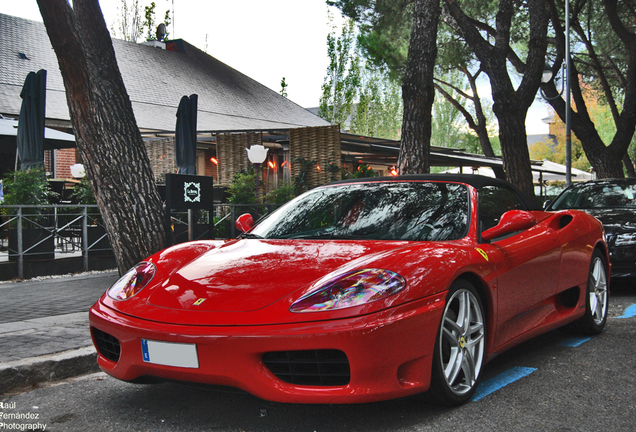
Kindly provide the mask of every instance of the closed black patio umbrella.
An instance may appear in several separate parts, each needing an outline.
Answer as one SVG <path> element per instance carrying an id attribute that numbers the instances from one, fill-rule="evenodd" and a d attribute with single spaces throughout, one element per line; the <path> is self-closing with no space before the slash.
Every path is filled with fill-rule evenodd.
<path id="1" fill-rule="evenodd" d="M 197 135 L 197 106 L 198 96 L 194 94 L 189 97 L 184 95 L 181 99 L 176 116 L 177 118 L 175 133 L 175 156 L 178 174 L 185 174 L 196 175 L 196 157 Z"/>
<path id="2" fill-rule="evenodd" d="M 17 156 L 20 160 L 22 170 L 27 170 L 31 168 L 44 165 L 44 145 L 46 82 L 47 70 L 41 70 L 36 73 L 31 71 L 27 76 L 21 94 L 22 102 L 18 124 L 17 139 Z"/>

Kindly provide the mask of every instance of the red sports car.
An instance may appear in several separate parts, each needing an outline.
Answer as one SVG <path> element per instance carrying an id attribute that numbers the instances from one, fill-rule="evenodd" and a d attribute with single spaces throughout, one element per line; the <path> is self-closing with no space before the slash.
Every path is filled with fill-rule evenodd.
<path id="1" fill-rule="evenodd" d="M 589 335 L 601 332 L 607 320 L 609 263 L 601 222 L 576 209 L 556 212 L 531 211 L 518 191 L 504 181 L 469 175 L 426 175 L 344 181 L 320 187 L 297 197 L 254 226 L 248 214 L 236 221 L 247 232 L 230 241 L 196 241 L 171 247 L 138 264 L 112 286 L 90 310 L 90 325 L 101 369 L 125 382 L 161 378 L 237 387 L 270 401 L 309 403 L 346 403 L 378 401 L 430 390 L 437 400 L 453 405 L 467 401 L 475 391 L 483 365 L 499 353 L 541 333 L 572 322 Z"/>

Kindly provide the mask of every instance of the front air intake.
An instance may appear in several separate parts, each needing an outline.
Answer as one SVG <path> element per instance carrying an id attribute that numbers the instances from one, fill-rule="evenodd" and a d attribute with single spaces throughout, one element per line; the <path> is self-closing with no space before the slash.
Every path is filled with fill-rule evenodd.
<path id="1" fill-rule="evenodd" d="M 91 331 L 96 345 L 97 351 L 105 358 L 114 362 L 118 362 L 120 355 L 121 350 L 120 346 L 120 342 L 113 336 L 94 327 L 91 327 Z"/>
<path id="2" fill-rule="evenodd" d="M 285 382 L 297 385 L 316 386 L 340 386 L 347 385 L 350 380 L 350 367 L 346 354 L 339 350 L 325 350 L 289 351 L 269 352 L 264 354 L 262 359 L 264 364 L 276 377 Z"/>

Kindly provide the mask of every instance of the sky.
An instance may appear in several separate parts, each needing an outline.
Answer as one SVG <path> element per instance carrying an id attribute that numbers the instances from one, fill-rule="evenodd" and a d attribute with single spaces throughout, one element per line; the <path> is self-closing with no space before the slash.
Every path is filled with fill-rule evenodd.
<path id="1" fill-rule="evenodd" d="M 281 89 L 280 83 L 282 78 L 286 78 L 288 98 L 303 107 L 318 107 L 322 86 L 329 62 L 327 53 L 326 38 L 332 28 L 327 13 L 333 14 L 335 23 L 341 22 L 340 12 L 335 8 L 329 8 L 323 0 L 155 0 L 156 18 L 162 19 L 167 9 L 174 11 L 173 25 L 169 28 L 170 38 L 181 38 L 205 51 L 210 55 L 277 92 Z M 36 0 L 0 0 L 0 13 L 42 21 Z M 527 134 L 548 133 L 548 127 L 540 120 L 548 115 L 546 103 L 535 103 L 530 110 L 527 122 Z M 99 0 L 109 30 L 117 20 L 122 0 Z M 151 0 L 138 0 L 141 6 L 149 5 Z M 481 91 L 482 98 L 489 93 Z"/>

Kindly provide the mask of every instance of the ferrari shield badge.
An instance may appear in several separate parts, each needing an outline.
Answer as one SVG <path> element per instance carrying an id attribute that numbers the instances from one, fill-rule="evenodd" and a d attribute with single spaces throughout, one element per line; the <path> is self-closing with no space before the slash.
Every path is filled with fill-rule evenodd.
<path id="1" fill-rule="evenodd" d="M 480 248 L 476 248 L 477 252 L 479 252 L 486 261 L 490 261 L 489 260 L 488 256 L 485 251 Z"/>

